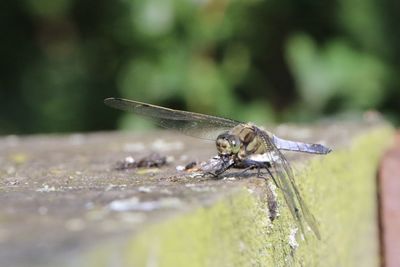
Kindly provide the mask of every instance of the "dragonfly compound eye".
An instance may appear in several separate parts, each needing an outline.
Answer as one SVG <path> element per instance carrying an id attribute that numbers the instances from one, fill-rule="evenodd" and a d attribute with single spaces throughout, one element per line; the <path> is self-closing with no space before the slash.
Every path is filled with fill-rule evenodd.
<path id="1" fill-rule="evenodd" d="M 219 154 L 222 155 L 230 155 L 238 152 L 240 147 L 240 140 L 236 136 L 228 134 L 229 133 L 225 133 L 220 135 L 219 135 L 216 141 L 216 146 Z"/>
<path id="2" fill-rule="evenodd" d="M 240 138 L 239 140 L 238 136 L 234 135 L 229 135 L 228 138 L 231 148 L 232 153 L 238 153 L 240 149 Z"/>

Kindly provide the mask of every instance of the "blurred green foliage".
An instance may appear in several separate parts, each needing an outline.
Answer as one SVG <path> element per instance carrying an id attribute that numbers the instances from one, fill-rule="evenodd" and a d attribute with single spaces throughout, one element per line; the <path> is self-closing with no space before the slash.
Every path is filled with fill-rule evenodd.
<path id="1" fill-rule="evenodd" d="M 110 129 L 118 125 L 125 128 L 137 124 L 134 116 L 117 112 L 104 106 L 102 100 L 110 96 L 118 96 L 175 108 L 229 117 L 239 120 L 261 122 L 308 121 L 340 113 L 357 112 L 373 109 L 379 110 L 396 123 L 400 123 L 400 75 L 400 30 L 395 26 L 400 12 L 400 2 L 393 0 L 334 0 L 321 2 L 308 0 L 190 0 L 121 0 L 117 1 L 39 0 L 1 1 L 0 6 L 0 27 L 2 35 L 0 54 L 0 134 L 19 133 L 83 131 Z"/>

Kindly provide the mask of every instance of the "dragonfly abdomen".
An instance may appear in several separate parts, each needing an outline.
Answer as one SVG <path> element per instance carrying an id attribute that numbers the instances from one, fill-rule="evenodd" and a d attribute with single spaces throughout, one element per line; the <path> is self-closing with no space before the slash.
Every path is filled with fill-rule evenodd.
<path id="1" fill-rule="evenodd" d="M 318 154 L 327 154 L 332 151 L 331 150 L 331 149 L 323 145 L 319 144 L 305 143 L 301 142 L 291 141 L 279 138 L 274 135 L 272 139 L 277 148 L 281 150 L 287 150 L 292 151 L 309 153 Z"/>

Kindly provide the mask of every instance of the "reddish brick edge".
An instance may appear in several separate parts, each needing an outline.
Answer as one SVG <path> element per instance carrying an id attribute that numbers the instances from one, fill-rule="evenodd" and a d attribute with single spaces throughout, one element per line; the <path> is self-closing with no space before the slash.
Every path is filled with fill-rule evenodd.
<path id="1" fill-rule="evenodd" d="M 381 253 L 382 258 L 381 265 L 383 267 L 396 267 L 400 266 L 400 132 L 397 132 L 394 145 L 383 156 L 379 170 L 378 178 L 379 209 Z"/>

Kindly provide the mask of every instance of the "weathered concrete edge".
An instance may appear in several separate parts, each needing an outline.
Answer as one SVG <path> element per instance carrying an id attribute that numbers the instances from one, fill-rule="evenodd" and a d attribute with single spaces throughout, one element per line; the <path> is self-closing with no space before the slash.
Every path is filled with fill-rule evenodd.
<path id="1" fill-rule="evenodd" d="M 383 125 L 374 128 L 355 138 L 350 147 L 339 150 L 323 158 L 316 157 L 305 170 L 297 174 L 296 178 L 307 204 L 319 222 L 322 235 L 322 241 L 317 240 L 310 235 L 307 242 L 301 241 L 295 250 L 289 244 L 289 235 L 294 226 L 287 209 L 282 208 L 280 218 L 274 222 L 272 229 L 267 218 L 265 200 L 258 195 L 252 194 L 245 188 L 223 199 L 211 207 L 200 208 L 192 213 L 180 216 L 158 224 L 149 226 L 140 233 L 129 238 L 125 242 L 118 241 L 101 244 L 90 250 L 83 252 L 70 262 L 71 266 L 254 266 L 286 266 L 290 264 L 306 266 L 338 266 L 377 266 L 379 259 L 376 212 L 376 189 L 375 174 L 379 158 L 392 139 L 393 129 L 389 126 Z"/>
<path id="2" fill-rule="evenodd" d="M 320 229 L 322 233 L 322 241 L 312 240 L 305 246 L 301 246 L 296 253 L 302 266 L 380 266 L 378 210 L 377 175 L 380 160 L 384 152 L 394 140 L 394 129 L 389 125 L 383 124 L 372 128 L 353 139 L 349 147 L 339 150 L 320 161 L 317 159 L 311 162 L 310 167 L 300 174 L 297 178 L 302 186 L 304 197 L 320 224 Z"/>

